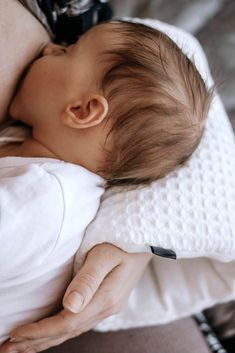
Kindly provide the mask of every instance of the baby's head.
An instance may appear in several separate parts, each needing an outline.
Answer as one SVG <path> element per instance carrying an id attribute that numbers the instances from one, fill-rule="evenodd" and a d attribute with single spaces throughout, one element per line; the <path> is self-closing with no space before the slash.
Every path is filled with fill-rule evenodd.
<path id="1" fill-rule="evenodd" d="M 194 65 L 168 36 L 156 30 L 141 24 L 125 23 L 119 23 L 111 29 L 113 34 L 120 38 L 115 47 L 111 48 L 106 54 L 112 63 L 102 78 L 102 88 L 109 105 L 108 119 L 112 121 L 111 133 L 113 142 L 113 148 L 107 155 L 104 171 L 110 185 L 126 183 L 147 183 L 162 177 L 187 160 L 199 144 L 203 131 L 206 117 L 211 99 L 211 94 Z"/>
<path id="2" fill-rule="evenodd" d="M 77 162 L 103 176 L 107 181 L 107 185 L 117 185 L 147 183 L 162 177 L 187 160 L 199 144 L 202 135 L 211 98 L 211 94 L 193 63 L 188 59 L 171 39 L 161 32 L 141 24 L 115 21 L 96 26 L 86 33 L 76 45 L 64 49 L 60 47 L 53 52 L 53 64 L 46 56 L 50 56 L 50 47 L 45 49 L 44 54 L 32 67 L 27 75 L 12 104 L 10 111 L 13 116 L 33 126 L 37 138 L 53 142 L 58 155 L 66 161 L 65 152 L 71 142 L 71 159 L 76 162 L 76 152 L 80 155 Z M 60 62 L 64 55 L 72 57 L 64 64 Z M 55 134 L 60 130 L 67 136 L 58 134 L 58 142 Z M 58 154 L 59 144 L 63 147 Z"/>

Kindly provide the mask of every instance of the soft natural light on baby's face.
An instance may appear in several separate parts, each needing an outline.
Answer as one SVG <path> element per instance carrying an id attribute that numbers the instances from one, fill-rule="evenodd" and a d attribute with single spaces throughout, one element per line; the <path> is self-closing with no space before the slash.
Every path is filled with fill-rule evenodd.
<path id="1" fill-rule="evenodd" d="M 69 102 L 76 101 L 84 94 L 89 91 L 97 91 L 104 65 L 101 60 L 101 53 L 102 49 L 107 43 L 105 24 L 95 28 L 80 37 L 77 43 L 67 47 L 50 44 L 46 45 L 41 56 L 30 65 L 29 69 L 10 107 L 10 114 L 15 118 L 23 121 L 29 124 L 32 119 L 37 119 L 40 115 L 49 116 L 53 114 L 59 114 Z"/>

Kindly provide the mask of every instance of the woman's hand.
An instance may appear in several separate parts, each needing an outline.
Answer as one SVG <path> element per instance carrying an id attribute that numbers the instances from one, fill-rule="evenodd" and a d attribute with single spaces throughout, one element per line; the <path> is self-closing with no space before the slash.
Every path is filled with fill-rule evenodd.
<path id="1" fill-rule="evenodd" d="M 85 263 L 68 287 L 63 299 L 64 310 L 52 317 L 44 319 L 36 323 L 24 325 L 14 330 L 11 334 L 11 340 L 4 344 L 0 349 L 0 353 L 21 352 L 27 350 L 28 353 L 37 352 L 50 348 L 93 328 L 101 321 L 111 315 L 118 313 L 125 305 L 132 289 L 136 285 L 152 255 L 145 253 L 127 253 L 111 244 L 104 243 L 96 246 L 88 253 Z"/>

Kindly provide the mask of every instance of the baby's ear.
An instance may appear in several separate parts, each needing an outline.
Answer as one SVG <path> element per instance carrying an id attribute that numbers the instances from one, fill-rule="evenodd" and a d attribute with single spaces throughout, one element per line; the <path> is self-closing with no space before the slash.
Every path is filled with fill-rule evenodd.
<path id="1" fill-rule="evenodd" d="M 90 93 L 85 96 L 83 100 L 75 102 L 67 107 L 65 111 L 63 112 L 62 116 L 62 120 L 64 124 L 72 128 L 82 129 L 91 127 L 100 124 L 104 120 L 107 115 L 108 111 L 108 102 L 104 96 L 96 94 Z"/>

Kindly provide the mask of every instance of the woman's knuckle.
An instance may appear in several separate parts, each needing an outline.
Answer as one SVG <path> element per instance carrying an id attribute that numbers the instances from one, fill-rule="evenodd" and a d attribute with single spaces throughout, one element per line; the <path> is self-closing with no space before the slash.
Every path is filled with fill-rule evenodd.
<path id="1" fill-rule="evenodd" d="M 123 303 L 118 302 L 116 306 L 116 313 L 119 313 L 124 307 Z"/>
<path id="2" fill-rule="evenodd" d="M 62 326 L 62 328 L 64 332 L 64 334 L 71 334 L 71 332 L 72 332 L 76 329 L 74 321 L 70 319 L 65 315 L 63 311 L 59 313 L 59 314 L 61 318 Z"/>
<path id="3" fill-rule="evenodd" d="M 57 346 L 65 342 L 66 340 L 67 339 L 63 336 L 62 338 L 58 338 L 58 339 L 53 341 L 53 345 L 49 340 L 49 342 L 41 343 L 43 344 L 39 345 L 38 350 L 39 351 L 48 349 L 52 347 L 53 346 Z"/>
<path id="4" fill-rule="evenodd" d="M 83 273 L 85 274 L 81 274 L 80 279 L 80 283 L 82 283 L 83 289 L 86 293 L 83 294 L 91 296 L 97 287 L 98 285 L 96 277 L 94 275 L 87 273 Z"/>
<path id="5" fill-rule="evenodd" d="M 91 248 L 87 254 L 87 258 L 90 258 L 94 256 L 95 257 L 97 257 L 101 255 L 101 257 L 104 250 L 104 248 L 103 244 L 99 244 L 97 245 L 96 245 L 92 248 Z"/>
<path id="6" fill-rule="evenodd" d="M 115 311 L 113 307 L 107 307 L 109 308 L 105 308 L 103 312 L 103 316 L 106 317 L 107 317 L 111 316 L 115 314 Z"/>
<path id="7" fill-rule="evenodd" d="M 88 256 L 95 255 L 97 256 L 98 255 L 105 261 L 103 262 L 114 260 L 116 257 L 118 252 L 118 248 L 108 243 L 101 243 L 103 244 L 99 244 L 92 248 L 88 254 Z"/>
<path id="8" fill-rule="evenodd" d="M 116 298 L 111 296 L 112 297 L 108 297 L 105 302 L 104 307 L 103 313 L 107 316 L 109 316 L 115 314 L 119 312 L 120 304 L 117 300 Z"/>
<path id="9" fill-rule="evenodd" d="M 112 308 L 113 315 L 114 314 L 116 314 L 120 312 L 122 308 L 122 305 L 118 302 L 119 303 L 115 303 Z"/>
<path id="10" fill-rule="evenodd" d="M 116 299 L 112 296 L 108 297 L 108 298 L 106 302 L 107 307 L 112 308 L 114 307 L 116 303 Z"/>

